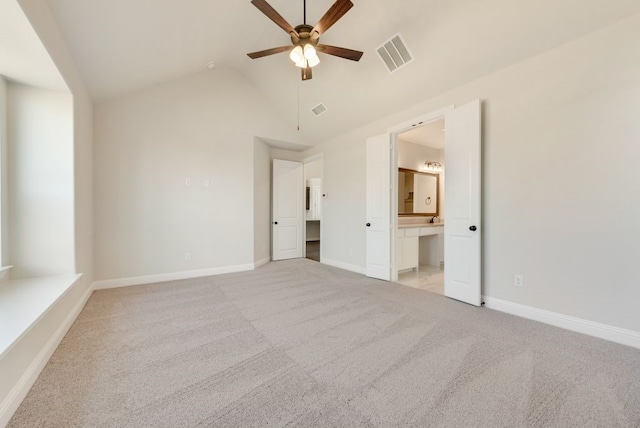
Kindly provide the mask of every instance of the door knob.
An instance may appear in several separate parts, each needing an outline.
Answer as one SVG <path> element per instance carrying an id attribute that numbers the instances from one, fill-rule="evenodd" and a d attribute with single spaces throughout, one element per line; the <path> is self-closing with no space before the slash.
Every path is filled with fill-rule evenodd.
<path id="1" fill-rule="evenodd" d="M 369 227 L 372 225 L 370 223 L 366 223 L 366 226 Z"/>
<path id="2" fill-rule="evenodd" d="M 469 230 L 472 231 L 476 231 L 477 229 L 478 228 L 474 225 L 473 225 L 469 227 Z"/>

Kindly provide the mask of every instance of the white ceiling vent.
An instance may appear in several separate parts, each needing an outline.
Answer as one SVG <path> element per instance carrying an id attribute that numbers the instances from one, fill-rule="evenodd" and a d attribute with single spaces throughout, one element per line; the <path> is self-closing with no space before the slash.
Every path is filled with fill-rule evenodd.
<path id="1" fill-rule="evenodd" d="M 396 71 L 413 60 L 413 58 L 400 34 L 397 34 L 377 49 L 377 52 L 391 74 Z"/>
<path id="2" fill-rule="evenodd" d="M 320 103 L 311 109 L 316 116 L 317 116 L 323 113 L 327 110 L 326 106 L 324 104 Z"/>

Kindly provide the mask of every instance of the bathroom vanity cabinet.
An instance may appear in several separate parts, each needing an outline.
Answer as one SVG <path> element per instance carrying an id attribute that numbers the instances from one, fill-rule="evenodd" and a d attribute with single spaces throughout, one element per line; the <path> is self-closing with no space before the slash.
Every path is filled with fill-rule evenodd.
<path id="1" fill-rule="evenodd" d="M 409 269 L 417 269 L 419 265 L 419 240 L 418 236 L 419 232 L 419 228 L 399 228 L 396 235 L 396 261 L 399 271 Z"/>
<path id="2" fill-rule="evenodd" d="M 439 266 L 442 259 L 441 248 L 441 241 L 444 237 L 444 223 L 425 223 L 427 224 L 403 225 L 399 225 L 396 235 L 396 262 L 398 271 L 410 269 L 417 269 L 421 265 Z"/>

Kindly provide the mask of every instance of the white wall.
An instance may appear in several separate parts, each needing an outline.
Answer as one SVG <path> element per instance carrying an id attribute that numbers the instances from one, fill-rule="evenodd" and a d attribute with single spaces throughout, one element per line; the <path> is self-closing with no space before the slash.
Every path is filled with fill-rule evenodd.
<path id="1" fill-rule="evenodd" d="M 295 130 L 285 127 L 251 85 L 232 70 L 217 66 L 214 70 L 162 84 L 98 104 L 95 109 L 95 252 L 96 278 L 102 280 L 246 265 L 254 263 L 254 225 L 256 221 L 254 207 L 254 136 L 266 136 L 283 141 L 295 141 Z M 185 260 L 185 253 L 190 253 L 190 260 Z"/>
<path id="2" fill-rule="evenodd" d="M 267 146 L 264 142 L 256 138 L 254 145 L 254 185 L 253 189 L 254 195 L 254 262 L 257 263 L 270 258 L 271 252 L 271 148 Z"/>
<path id="3" fill-rule="evenodd" d="M 325 188 L 328 192 L 323 219 L 325 257 L 363 268 L 365 256 L 364 210 L 365 204 L 365 139 L 400 123 L 452 104 L 461 104 L 478 98 L 483 99 L 483 199 L 483 292 L 488 296 L 640 332 L 637 304 L 640 299 L 636 262 L 640 237 L 640 198 L 636 197 L 634 183 L 639 182 L 640 136 L 640 56 L 640 16 L 635 16 L 594 33 L 334 139 L 306 152 L 306 156 L 319 152 L 325 153 Z M 524 288 L 513 287 L 514 273 L 524 274 Z M 594 207 L 607 207 L 602 213 Z"/>
<path id="4" fill-rule="evenodd" d="M 317 159 L 310 162 L 304 163 L 304 177 L 305 181 L 314 178 L 322 178 L 322 159 Z"/>
<path id="5" fill-rule="evenodd" d="M 68 94 L 16 84 L 8 84 L 8 120 L 9 204 L 9 219 L 10 231 L 9 260 L 14 267 L 11 272 L 11 279 L 59 275 L 73 273 L 75 269 L 74 232 L 73 141 L 72 97 Z"/>
<path id="6" fill-rule="evenodd" d="M 9 243 L 8 236 L 9 229 L 8 222 L 8 182 L 7 139 L 7 81 L 0 75 L 0 211 L 1 215 L 0 220 L 0 265 L 5 266 L 9 265 L 9 259 L 8 255 L 9 251 L 8 244 Z"/>
<path id="7" fill-rule="evenodd" d="M 272 160 L 275 159 L 292 161 L 299 162 L 301 161 L 301 152 L 271 147 L 270 150 L 270 155 Z"/>
<path id="8" fill-rule="evenodd" d="M 401 140 L 397 140 L 398 164 L 399 167 L 421 171 L 426 161 L 439 161 L 440 155 L 440 150 Z"/>

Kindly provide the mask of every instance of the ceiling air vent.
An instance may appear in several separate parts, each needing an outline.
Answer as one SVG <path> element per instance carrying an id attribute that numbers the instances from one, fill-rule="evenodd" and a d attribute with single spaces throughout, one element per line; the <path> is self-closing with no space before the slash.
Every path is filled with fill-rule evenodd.
<path id="1" fill-rule="evenodd" d="M 377 52 L 391 74 L 396 71 L 413 60 L 413 58 L 400 34 L 397 34 L 377 49 Z"/>
<path id="2" fill-rule="evenodd" d="M 313 113 L 317 116 L 323 113 L 327 110 L 326 106 L 323 104 L 321 103 L 312 108 Z"/>

